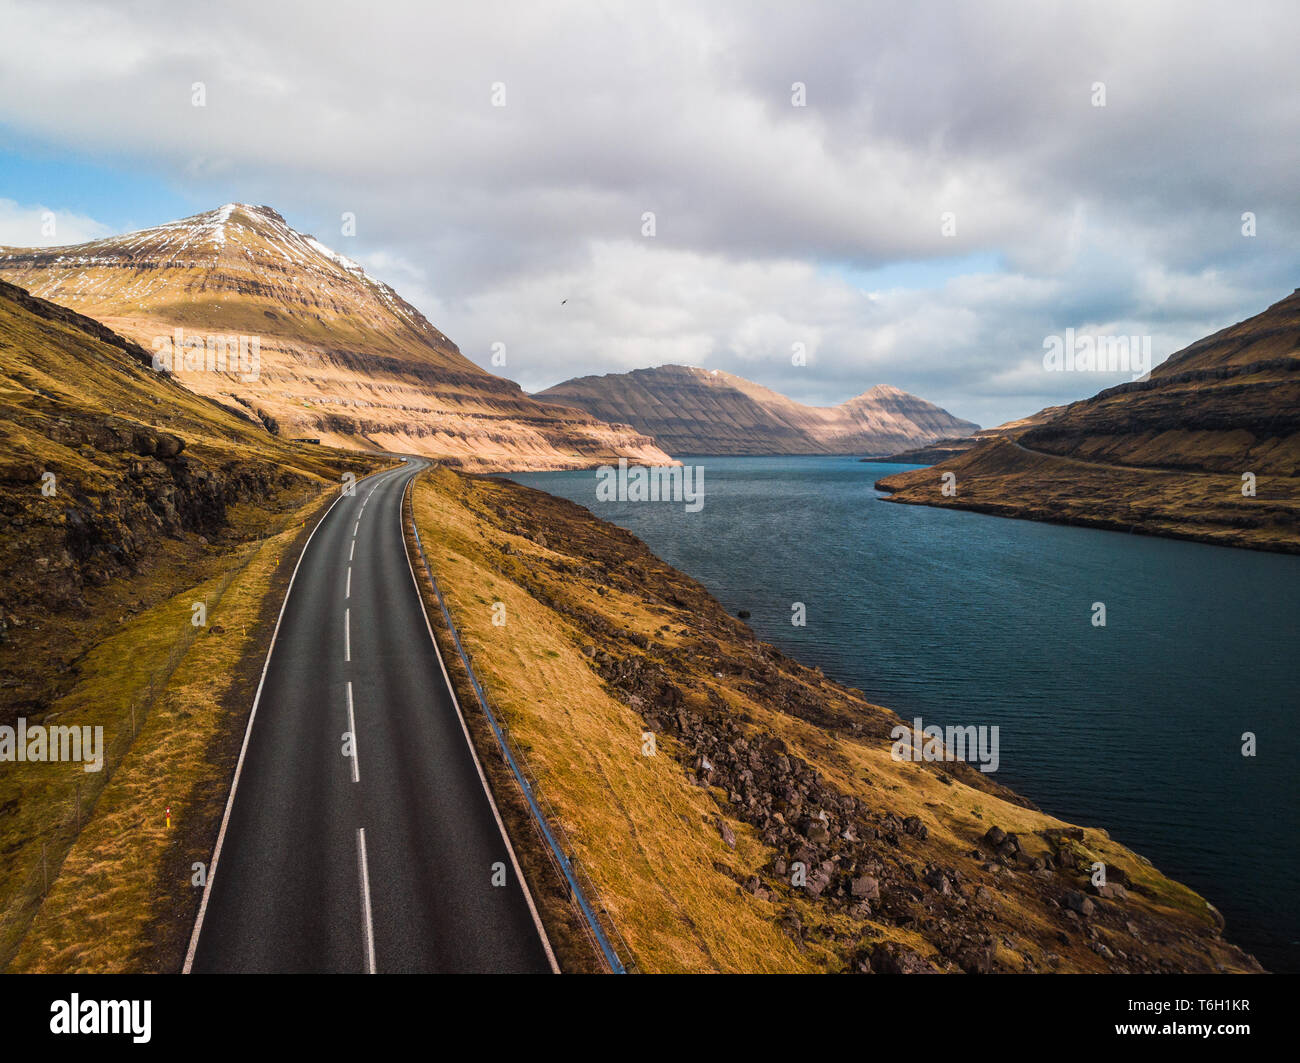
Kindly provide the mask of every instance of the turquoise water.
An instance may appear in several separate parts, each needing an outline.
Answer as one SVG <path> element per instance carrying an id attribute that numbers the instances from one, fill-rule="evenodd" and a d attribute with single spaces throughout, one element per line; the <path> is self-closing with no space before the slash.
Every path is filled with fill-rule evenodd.
<path id="1" fill-rule="evenodd" d="M 666 502 L 596 502 L 596 472 L 512 474 L 511 479 L 572 500 L 638 535 L 658 556 L 702 582 L 730 611 L 747 610 L 759 636 L 911 720 L 1000 726 L 999 780 L 1063 819 L 1099 826 L 1214 902 L 1228 920 L 1227 936 L 1275 970 L 1300 970 L 1300 908 L 1293 901 L 1300 883 L 1300 795 L 1297 791 L 1293 723 L 1300 680 L 1300 558 L 889 503 L 872 486 L 876 479 L 906 467 L 859 462 L 850 458 L 684 458 L 705 468 L 704 507 L 696 513 Z M 1258 756 L 1240 755 L 1244 731 L 1257 735 Z M 791 606 L 806 605 L 807 627 L 791 626 Z M 1092 626 L 1094 601 L 1106 605 L 1106 627 Z"/>

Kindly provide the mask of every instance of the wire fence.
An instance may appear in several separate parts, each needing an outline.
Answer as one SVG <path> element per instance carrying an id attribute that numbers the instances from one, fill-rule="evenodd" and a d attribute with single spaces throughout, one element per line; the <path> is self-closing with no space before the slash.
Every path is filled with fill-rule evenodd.
<path id="1" fill-rule="evenodd" d="M 636 972 L 631 949 L 619 931 L 593 882 L 582 865 L 556 811 L 544 794 L 524 755 L 509 735 L 506 721 L 487 694 L 473 667 L 472 656 L 464 647 L 445 600 L 430 568 L 414 517 L 413 493 L 408 486 L 407 498 L 411 500 L 411 525 L 423 569 L 439 605 L 445 625 L 480 705 L 495 737 L 503 760 L 510 770 L 528 803 L 534 825 L 544 843 L 544 849 L 563 880 L 593 944 L 613 973 Z"/>
<path id="2" fill-rule="evenodd" d="M 5 908 L 0 915 L 0 970 L 7 968 L 17 954 L 20 944 L 99 798 L 126 757 L 149 716 L 200 633 L 208 628 L 186 623 L 163 661 L 151 670 L 145 684 L 134 692 L 119 720 L 114 737 L 104 746 L 102 769 L 89 774 L 79 762 L 68 769 L 75 773 L 69 792 L 53 801 L 48 814 L 53 823 L 29 836 L 28 849 L 35 860 L 25 879 L 4 898 Z M 236 566 L 226 571 L 213 589 L 204 596 L 205 613 L 218 609 L 229 587 L 248 567 L 268 540 L 264 539 L 252 547 Z M 309 492 L 293 510 L 297 511 L 311 501 Z M 40 857 L 35 859 L 35 841 L 40 842 Z M 47 714 L 45 722 L 56 718 Z"/>

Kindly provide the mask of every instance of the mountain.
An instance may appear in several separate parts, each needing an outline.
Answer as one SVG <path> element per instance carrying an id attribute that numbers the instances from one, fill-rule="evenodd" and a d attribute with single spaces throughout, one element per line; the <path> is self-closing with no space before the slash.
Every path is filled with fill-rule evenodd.
<path id="1" fill-rule="evenodd" d="M 1049 407 L 1029 417 L 1016 419 L 994 427 L 977 431 L 968 436 L 942 438 L 924 446 L 907 450 L 884 456 L 861 458 L 862 462 L 896 463 L 933 465 L 964 453 L 986 441 L 999 437 L 1017 437 L 1033 425 L 1047 421 L 1061 411 L 1064 407 Z"/>
<path id="2" fill-rule="evenodd" d="M 919 446 L 942 437 L 967 433 L 979 427 L 899 389 L 880 385 L 835 407 L 808 407 L 769 389 L 726 372 L 677 365 L 668 365 L 625 373 L 574 378 L 536 394 L 537 399 L 583 410 L 598 418 L 628 424 L 650 435 L 672 454 L 823 454 L 884 453 Z"/>
<path id="3" fill-rule="evenodd" d="M 1032 421 L 1024 430 L 994 438 L 930 468 L 886 477 L 877 486 L 893 492 L 892 501 L 955 506 L 1004 515 L 1082 524 L 1288 552 L 1300 552 L 1300 293 L 1299 289 L 1259 314 L 1190 345 L 1153 369 L 1148 378 L 1116 386 Z M 941 474 L 956 474 L 956 496 L 941 493 Z"/>
<path id="4" fill-rule="evenodd" d="M 645 435 L 534 401 L 512 382 L 485 372 L 461 354 L 455 345 L 391 288 L 310 236 L 295 231 L 271 207 L 229 204 L 219 209 L 146 230 L 69 247 L 37 249 L 0 248 L 0 277 L 97 320 L 162 357 L 183 341 L 172 368 L 188 388 L 256 417 L 271 433 L 346 447 L 416 452 L 473 470 L 580 467 L 623 456 L 650 464 L 669 460 Z M 223 371 L 219 356 L 230 344 Z"/>

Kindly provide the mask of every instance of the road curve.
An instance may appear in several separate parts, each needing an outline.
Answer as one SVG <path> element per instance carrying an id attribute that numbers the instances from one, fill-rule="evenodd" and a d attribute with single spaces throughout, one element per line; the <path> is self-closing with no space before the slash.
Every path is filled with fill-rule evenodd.
<path id="1" fill-rule="evenodd" d="M 290 586 L 258 692 L 184 969 L 197 972 L 548 972 L 554 963 L 447 683 L 411 573 L 401 529 L 402 492 L 424 463 L 410 458 L 402 467 L 370 477 L 335 502 L 307 543 Z"/>

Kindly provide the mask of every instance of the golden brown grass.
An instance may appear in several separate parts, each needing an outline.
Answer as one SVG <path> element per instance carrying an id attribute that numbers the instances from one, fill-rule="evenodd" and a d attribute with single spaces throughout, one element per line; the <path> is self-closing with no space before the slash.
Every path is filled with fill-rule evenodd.
<path id="1" fill-rule="evenodd" d="M 15 971 L 111 971 L 175 969 L 175 955 L 163 956 L 156 946 L 161 924 L 191 922 L 199 891 L 191 886 L 191 862 L 208 860 L 229 783 L 231 764 L 213 754 L 224 736 L 241 732 L 245 711 L 231 715 L 227 695 L 237 680 L 238 663 L 267 644 L 273 616 L 264 603 L 281 563 L 292 563 L 291 549 L 323 503 L 319 497 L 285 518 L 281 530 L 230 558 L 227 572 L 181 592 L 139 617 L 89 652 L 83 669 L 84 679 L 55 708 L 60 722 L 105 724 L 105 743 L 130 742 L 120 764 L 96 777 L 72 765 L 26 764 L 0 778 L 0 793 L 17 798 L 25 816 L 6 827 L 7 835 L 28 838 L 5 864 L 12 877 L 39 868 L 41 835 L 66 822 L 75 804 L 74 784 L 82 782 L 82 827 L 67 853 L 50 852 L 50 887 L 28 927 L 19 919 L 14 926 L 25 931 L 19 941 L 6 942 Z M 131 739 L 130 706 L 165 665 L 174 648 L 190 643 L 148 712 L 137 709 L 137 734 Z M 209 628 L 197 631 L 191 626 L 191 603 L 207 599 Z M 6 880 L 1 888 L 12 896 L 14 883 Z M 170 806 L 171 829 L 163 812 Z"/>
<path id="2" fill-rule="evenodd" d="M 721 841 L 716 805 L 704 790 L 689 785 L 665 748 L 655 756 L 641 755 L 642 723 L 632 710 L 609 695 L 589 668 L 562 620 L 482 563 L 483 528 L 470 512 L 451 503 L 452 474 L 440 470 L 422 478 L 415 491 L 416 514 L 431 565 L 476 668 L 570 837 L 576 852 L 643 971 L 783 971 L 827 969 L 832 957 L 819 949 L 803 954 L 776 928 L 772 905 L 742 891 L 735 881 L 754 872 L 765 856 L 746 825 L 730 820 L 738 841 L 734 853 Z M 492 604 L 505 603 L 506 627 L 492 627 Z"/>

